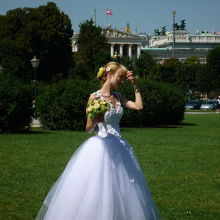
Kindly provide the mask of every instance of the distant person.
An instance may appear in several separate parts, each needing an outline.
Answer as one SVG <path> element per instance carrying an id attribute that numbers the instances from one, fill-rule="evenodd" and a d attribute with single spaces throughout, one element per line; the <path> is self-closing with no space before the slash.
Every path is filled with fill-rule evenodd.
<path id="1" fill-rule="evenodd" d="M 218 96 L 217 99 L 217 103 L 216 112 L 219 113 L 220 111 L 220 96 Z"/>

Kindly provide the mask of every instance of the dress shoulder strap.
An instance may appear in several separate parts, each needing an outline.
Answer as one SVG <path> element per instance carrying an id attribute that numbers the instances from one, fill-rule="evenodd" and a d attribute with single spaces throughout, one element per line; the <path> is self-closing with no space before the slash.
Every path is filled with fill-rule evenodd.
<path id="1" fill-rule="evenodd" d="M 93 94 L 94 94 L 96 98 L 103 98 L 102 94 L 101 94 L 100 90 L 98 90 L 92 93 Z M 121 93 L 119 92 L 113 92 L 113 93 L 116 97 L 121 104 Z"/>
<path id="2" fill-rule="evenodd" d="M 94 94 L 96 98 L 100 98 L 101 96 L 100 90 L 98 90 L 90 94 Z"/>
<path id="3" fill-rule="evenodd" d="M 115 95 L 119 102 L 121 103 L 121 93 L 119 92 L 114 92 Z"/>

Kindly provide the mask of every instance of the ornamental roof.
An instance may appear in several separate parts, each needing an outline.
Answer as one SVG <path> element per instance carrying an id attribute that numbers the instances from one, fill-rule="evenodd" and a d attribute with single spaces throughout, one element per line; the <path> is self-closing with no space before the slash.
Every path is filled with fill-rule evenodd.
<path id="1" fill-rule="evenodd" d="M 103 28 L 103 31 L 106 37 L 109 38 L 127 38 L 142 39 L 147 39 L 147 34 L 145 37 L 143 34 L 139 35 L 140 34 L 130 32 L 126 32 L 126 31 L 110 27 L 106 27 L 108 28 Z"/>

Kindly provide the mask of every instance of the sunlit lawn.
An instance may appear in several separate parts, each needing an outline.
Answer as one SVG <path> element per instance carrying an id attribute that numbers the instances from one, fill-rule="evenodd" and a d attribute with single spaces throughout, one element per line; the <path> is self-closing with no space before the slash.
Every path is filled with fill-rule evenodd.
<path id="1" fill-rule="evenodd" d="M 163 128 L 123 128 L 122 133 L 123 137 L 128 140 L 134 149 L 140 164 L 144 172 L 154 199 L 160 211 L 163 218 L 168 220 L 179 219 L 196 219 L 200 220 L 219 219 L 220 215 L 219 203 L 220 191 L 220 114 L 213 114 L 209 115 L 187 115 L 183 125 L 175 127 Z M 59 131 L 50 131 L 38 129 L 34 129 L 32 133 L 28 134 L 16 134 L 0 135 L 0 170 L 1 174 L 0 203 L 0 219 L 8 220 L 13 219 L 20 219 L 24 220 L 34 219 L 48 191 L 54 182 L 59 176 L 73 153 L 90 135 L 83 132 Z"/>

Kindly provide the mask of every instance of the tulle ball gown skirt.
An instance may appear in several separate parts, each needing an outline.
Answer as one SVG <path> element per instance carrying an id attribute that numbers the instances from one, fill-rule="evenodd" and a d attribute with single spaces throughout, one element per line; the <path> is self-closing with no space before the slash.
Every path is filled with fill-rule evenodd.
<path id="1" fill-rule="evenodd" d="M 161 219 L 158 209 L 154 203 L 146 181 L 131 147 L 126 140 L 110 134 L 106 137 L 94 136 L 86 140 L 71 157 L 65 169 L 59 178 L 53 186 L 46 197 L 41 208 L 38 213 L 36 220 L 122 220 L 148 220 Z"/>

